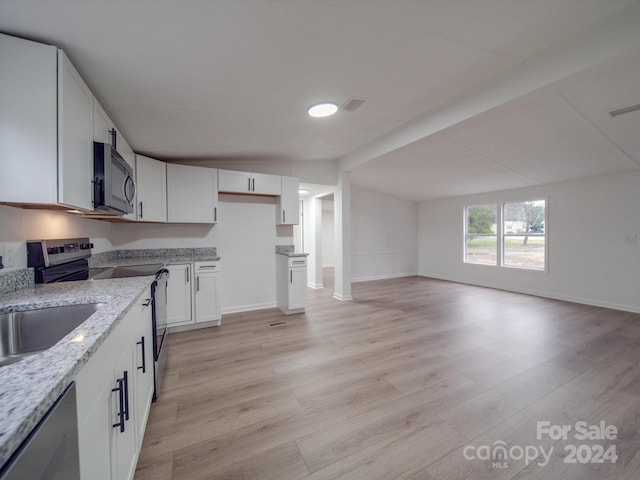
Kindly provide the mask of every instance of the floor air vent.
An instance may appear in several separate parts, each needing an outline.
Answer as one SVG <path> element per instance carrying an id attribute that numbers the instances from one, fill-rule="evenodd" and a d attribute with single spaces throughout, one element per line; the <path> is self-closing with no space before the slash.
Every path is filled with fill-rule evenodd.
<path id="1" fill-rule="evenodd" d="M 268 323 L 268 327 L 277 327 L 286 325 L 289 323 L 286 321 L 275 321 L 277 322 L 273 322 L 269 324 Z"/>

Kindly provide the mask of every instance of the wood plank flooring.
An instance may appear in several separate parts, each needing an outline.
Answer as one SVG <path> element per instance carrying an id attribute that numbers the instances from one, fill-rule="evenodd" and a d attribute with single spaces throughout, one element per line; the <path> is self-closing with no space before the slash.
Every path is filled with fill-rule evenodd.
<path id="1" fill-rule="evenodd" d="M 327 271 L 325 289 L 310 290 L 306 315 L 285 316 L 275 309 L 224 316 L 222 327 L 172 334 L 168 346 L 169 365 L 162 396 L 152 407 L 135 480 L 271 479 L 275 480 L 364 479 L 450 480 L 459 479 L 640 479 L 640 315 L 418 277 L 357 283 L 353 285 L 354 302 L 343 303 L 332 299 L 331 271 Z M 574 426 L 579 420 L 593 426 L 602 421 L 617 426 L 617 439 L 578 441 L 571 432 L 567 440 L 536 436 L 538 421 Z M 468 449 L 501 444 L 507 448 L 533 446 L 551 451 L 547 465 L 513 455 L 499 464 L 491 459 L 466 459 Z M 618 456 L 616 463 L 566 463 L 568 444 L 587 445 L 591 456 L 595 448 L 615 445 Z M 285 320 L 285 326 L 269 327 L 269 323 Z"/>

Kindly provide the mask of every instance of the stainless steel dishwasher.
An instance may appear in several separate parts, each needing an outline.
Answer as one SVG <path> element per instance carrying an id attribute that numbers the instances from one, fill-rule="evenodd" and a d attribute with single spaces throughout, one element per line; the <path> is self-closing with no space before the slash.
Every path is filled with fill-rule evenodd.
<path id="1" fill-rule="evenodd" d="M 80 480 L 77 423 L 75 383 L 72 382 L 26 439 L 0 472 L 0 480 Z"/>

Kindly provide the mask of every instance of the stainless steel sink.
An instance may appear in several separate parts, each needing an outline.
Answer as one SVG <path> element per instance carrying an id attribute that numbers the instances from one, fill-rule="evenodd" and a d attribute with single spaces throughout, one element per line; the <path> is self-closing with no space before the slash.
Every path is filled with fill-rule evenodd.
<path id="1" fill-rule="evenodd" d="M 0 366 L 16 362 L 27 356 L 46 350 L 52 346 L 83 322 L 101 307 L 104 303 L 89 303 L 14 312 L 0 315 Z"/>

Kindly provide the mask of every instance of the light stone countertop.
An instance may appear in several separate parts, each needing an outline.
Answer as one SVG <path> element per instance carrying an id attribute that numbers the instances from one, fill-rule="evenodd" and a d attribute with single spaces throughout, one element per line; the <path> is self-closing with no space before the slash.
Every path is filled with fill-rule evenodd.
<path id="1" fill-rule="evenodd" d="M 116 260 L 107 261 L 91 266 L 91 268 L 106 268 L 120 266 L 159 264 L 168 265 L 173 264 L 190 263 L 204 261 L 219 261 L 222 259 L 218 256 L 208 255 L 194 255 L 192 256 L 160 256 L 156 257 L 148 256 L 140 257 L 120 258 Z"/>
<path id="2" fill-rule="evenodd" d="M 0 367 L 0 467 L 7 461 L 75 377 L 82 367 L 105 340 L 154 280 L 154 275 L 116 279 L 92 280 L 41 285 L 0 296 L 0 313 L 83 303 L 106 303 L 89 318 L 48 350 L 26 358 L 16 363 Z M 81 332 L 85 338 L 79 342 L 70 341 Z"/>

